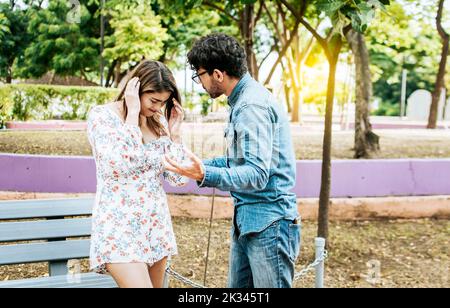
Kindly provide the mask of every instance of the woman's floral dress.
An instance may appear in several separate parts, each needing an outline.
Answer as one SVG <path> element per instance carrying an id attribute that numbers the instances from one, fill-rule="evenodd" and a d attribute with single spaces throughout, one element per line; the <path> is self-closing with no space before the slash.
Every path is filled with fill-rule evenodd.
<path id="1" fill-rule="evenodd" d="M 186 162 L 186 155 L 181 144 L 173 143 L 167 135 L 144 145 L 142 132 L 138 126 L 125 124 L 113 110 L 106 106 L 96 106 L 90 112 L 88 118 L 88 136 L 96 162 L 97 180 L 97 191 L 93 214 L 93 220 L 90 255 L 90 263 L 91 269 L 99 273 L 106 273 L 106 264 L 115 263 L 145 263 L 151 265 L 163 259 L 177 254 L 177 248 L 165 192 L 162 185 L 161 174 L 173 186 L 182 186 L 188 183 L 188 179 L 173 173 L 164 171 L 161 159 L 164 152 L 181 163 Z M 168 124 L 165 118 L 161 117 L 162 122 L 167 128 Z"/>

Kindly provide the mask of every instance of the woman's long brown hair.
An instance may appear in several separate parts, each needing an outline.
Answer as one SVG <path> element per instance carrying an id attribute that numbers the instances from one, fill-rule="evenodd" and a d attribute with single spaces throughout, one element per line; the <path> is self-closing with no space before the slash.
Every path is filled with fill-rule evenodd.
<path id="1" fill-rule="evenodd" d="M 176 99 L 181 105 L 181 96 L 176 84 L 175 78 L 166 65 L 158 61 L 144 60 L 134 69 L 129 78 L 130 81 L 133 77 L 138 77 L 140 82 L 139 96 L 141 96 L 145 93 L 160 93 L 166 91 L 172 93 L 166 105 L 165 112 L 165 118 L 169 121 L 172 109 L 175 107 L 172 99 Z M 155 115 L 147 119 L 150 129 L 156 134 L 158 138 L 164 135 L 168 135 L 168 133 L 159 119 L 160 114 L 156 113 Z M 123 107 L 125 111 L 125 120 L 128 114 L 128 109 L 125 100 L 125 92 L 127 83 L 121 91 L 116 100 L 123 102 Z"/>

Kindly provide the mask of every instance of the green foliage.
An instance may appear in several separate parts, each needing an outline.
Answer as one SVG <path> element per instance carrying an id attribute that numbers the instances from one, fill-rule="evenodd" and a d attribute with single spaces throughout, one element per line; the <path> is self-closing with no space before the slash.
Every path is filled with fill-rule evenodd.
<path id="1" fill-rule="evenodd" d="M 25 85 L 10 85 L 0 86 L 0 125 L 3 126 L 5 121 L 16 120 L 22 121 L 33 120 L 46 120 L 53 119 L 76 120 L 85 120 L 88 112 L 92 106 L 106 103 L 112 101 L 117 94 L 117 90 L 91 87 L 72 87 L 58 86 L 36 85 Z"/>
<path id="2" fill-rule="evenodd" d="M 80 76 L 97 69 L 98 65 L 99 51 L 99 39 L 91 34 L 91 22 L 93 17 L 85 5 L 80 5 L 80 13 L 79 20 L 70 21 L 71 9 L 66 0 L 52 0 L 47 9 L 29 9 L 29 15 L 30 19 L 28 27 L 28 32 L 33 35 L 32 42 L 26 50 L 24 63 L 20 65 L 21 69 L 21 75 L 25 77 L 40 77 L 50 70 L 60 75 Z"/>
<path id="3" fill-rule="evenodd" d="M 9 22 L 6 16 L 2 13 L 0 13 L 0 40 L 4 40 L 6 36 L 6 35 L 10 33 L 9 24 Z"/>
<path id="4" fill-rule="evenodd" d="M 223 107 L 228 105 L 228 101 L 226 97 L 222 96 L 216 99 L 215 100 L 211 99 L 210 95 L 206 93 L 202 93 L 199 95 L 200 99 L 199 101 L 197 98 L 197 103 L 195 104 L 201 104 L 201 114 L 202 116 L 206 116 L 212 111 L 219 107 Z"/>
<path id="5" fill-rule="evenodd" d="M 111 60 L 117 60 L 126 66 L 130 62 L 139 62 L 142 58 L 153 59 L 158 59 L 163 53 L 164 42 L 168 39 L 167 30 L 161 26 L 161 17 L 155 15 L 151 8 L 147 5 L 140 5 L 134 6 L 127 3 L 118 3 L 111 7 L 110 5 L 109 13 L 111 17 L 110 24 L 113 30 L 113 34 L 107 38 L 106 43 L 107 47 L 104 52 L 106 59 Z"/>
<path id="6" fill-rule="evenodd" d="M 208 115 L 210 108 L 213 103 L 213 101 L 208 94 L 204 93 L 200 94 L 200 102 L 202 107 L 201 114 L 204 116 Z"/>
<path id="7" fill-rule="evenodd" d="M 179 57 L 185 57 L 187 50 L 189 50 L 196 39 L 214 32 L 219 32 L 228 34 L 233 36 L 239 38 L 240 32 L 237 23 L 229 17 L 232 16 L 239 20 L 238 11 L 243 8 L 243 4 L 254 3 L 254 0 L 246 1 L 241 0 L 220 2 L 197 0 L 167 0 L 165 1 L 154 1 L 153 8 L 158 15 L 162 17 L 162 25 L 168 30 L 169 38 L 165 45 L 165 51 L 164 60 L 168 61 L 173 63 Z M 207 5 L 206 2 L 212 3 L 222 10 L 215 9 Z M 254 47 L 257 48 L 257 43 Z"/>
<path id="8" fill-rule="evenodd" d="M 374 96 L 378 97 L 383 103 L 378 111 L 373 111 L 378 115 L 394 115 L 399 114 L 401 94 L 401 81 L 403 68 L 408 70 L 407 89 L 407 98 L 417 89 L 433 90 L 438 67 L 438 63 L 440 55 L 440 42 L 439 37 L 435 29 L 433 13 L 427 12 L 431 9 L 424 3 L 412 3 L 406 0 L 400 2 L 394 2 L 388 8 L 388 14 L 384 14 L 373 23 L 366 36 L 371 59 L 371 66 L 374 89 Z M 414 9 L 423 12 L 428 16 L 425 17 L 412 14 L 412 8 L 408 5 L 414 5 Z"/>
<path id="9" fill-rule="evenodd" d="M 365 32 L 370 24 L 376 16 L 377 9 L 386 10 L 385 6 L 390 4 L 389 0 L 316 0 L 316 6 L 319 13 L 324 12 L 331 20 L 334 27 L 334 31 L 337 33 L 342 33 L 344 28 L 345 27 L 350 24 L 354 30 L 361 32 Z"/>
<path id="10" fill-rule="evenodd" d="M 379 107 L 378 109 L 373 111 L 372 114 L 378 116 L 399 116 L 400 114 L 400 104 L 394 105 L 388 102 L 383 102 Z"/>
<path id="11" fill-rule="evenodd" d="M 18 58 L 22 56 L 28 43 L 28 37 L 26 29 L 27 27 L 27 19 L 25 13 L 19 10 L 11 10 L 9 4 L 4 3 L 0 3 L 0 74 L 0 78 L 11 77 L 14 64 Z"/>
<path id="12" fill-rule="evenodd" d="M 211 10 L 206 10 L 199 8 L 194 8 L 185 14 L 178 13 L 169 7 L 161 6 L 157 12 L 161 16 L 163 25 L 167 30 L 169 36 L 167 41 L 165 41 L 164 50 L 165 51 L 164 58 L 165 62 L 173 65 L 171 66 L 182 66 L 185 62 L 185 57 L 187 52 L 192 46 L 196 39 L 202 36 L 215 32 L 225 33 L 234 36 L 239 36 L 239 29 L 225 20 L 217 11 Z M 184 60 L 179 61 L 179 57 Z"/>

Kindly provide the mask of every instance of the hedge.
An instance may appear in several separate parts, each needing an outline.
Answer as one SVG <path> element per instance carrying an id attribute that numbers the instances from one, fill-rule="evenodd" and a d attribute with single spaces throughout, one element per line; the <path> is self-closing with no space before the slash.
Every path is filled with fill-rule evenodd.
<path id="1" fill-rule="evenodd" d="M 104 104 L 113 100 L 118 93 L 117 89 L 109 89 L 97 87 L 62 86 L 17 84 L 19 85 L 0 85 L 0 127 L 4 127 L 6 121 L 10 121 L 14 120 L 19 121 L 42 120 L 86 120 L 87 114 L 91 107 L 95 105 Z"/>

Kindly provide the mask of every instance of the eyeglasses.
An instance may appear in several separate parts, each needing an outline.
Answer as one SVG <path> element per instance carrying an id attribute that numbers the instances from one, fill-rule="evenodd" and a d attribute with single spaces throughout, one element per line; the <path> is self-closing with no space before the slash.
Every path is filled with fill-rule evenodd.
<path id="1" fill-rule="evenodd" d="M 195 83 L 200 84 L 201 82 L 201 81 L 200 77 L 208 72 L 206 71 L 203 72 L 199 74 L 197 73 L 192 76 L 192 79 Z"/>

